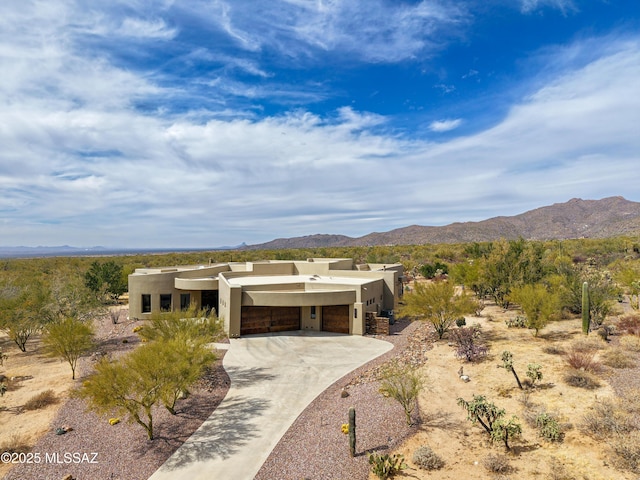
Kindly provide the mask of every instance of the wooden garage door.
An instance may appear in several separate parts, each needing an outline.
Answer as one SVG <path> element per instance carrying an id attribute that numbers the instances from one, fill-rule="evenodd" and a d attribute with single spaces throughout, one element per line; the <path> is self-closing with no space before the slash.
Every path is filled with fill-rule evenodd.
<path id="1" fill-rule="evenodd" d="M 349 309 L 349 305 L 338 305 L 334 306 L 322 306 L 322 330 L 325 331 L 337 333 L 344 333 L 349 334 L 349 322 L 350 318 Z"/>
<path id="2" fill-rule="evenodd" d="M 243 306 L 241 314 L 241 335 L 276 332 L 292 330 L 300 330 L 300 325 L 301 311 L 300 307 L 279 307 L 257 306 Z"/>

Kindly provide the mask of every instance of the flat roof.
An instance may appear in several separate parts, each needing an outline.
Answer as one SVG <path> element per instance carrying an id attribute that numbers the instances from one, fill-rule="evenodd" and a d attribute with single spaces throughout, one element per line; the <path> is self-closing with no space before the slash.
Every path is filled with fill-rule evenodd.
<path id="1" fill-rule="evenodd" d="M 229 284 L 245 286 L 268 285 L 282 285 L 294 283 L 300 283 L 339 284 L 344 284 L 358 286 L 377 281 L 379 279 L 371 278 L 366 278 L 317 275 L 255 275 L 250 276 L 244 276 L 234 277 L 227 279 Z"/>

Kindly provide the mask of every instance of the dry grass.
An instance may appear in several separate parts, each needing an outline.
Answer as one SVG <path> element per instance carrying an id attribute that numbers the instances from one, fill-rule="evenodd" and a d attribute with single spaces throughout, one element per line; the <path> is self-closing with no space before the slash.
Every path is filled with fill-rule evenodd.
<path id="1" fill-rule="evenodd" d="M 27 453 L 31 448 L 25 438 L 23 436 L 13 433 L 15 434 L 10 435 L 9 438 L 0 444 L 0 452 L 17 453 Z"/>
<path id="2" fill-rule="evenodd" d="M 596 359 L 596 352 L 591 350 L 581 350 L 573 348 L 565 355 L 565 360 L 567 364 L 571 369 L 594 373 L 599 371 L 601 368 L 601 364 Z"/>
<path id="3" fill-rule="evenodd" d="M 486 470 L 492 473 L 506 473 L 510 471 L 511 467 L 509 462 L 509 458 L 505 455 L 497 454 L 489 454 L 483 459 L 482 463 Z"/>
<path id="4" fill-rule="evenodd" d="M 640 352 L 640 337 L 633 335 L 625 335 L 620 340 L 620 344 L 622 348 L 629 351 L 636 352 Z"/>
<path id="5" fill-rule="evenodd" d="M 620 317 L 617 323 L 616 322 L 616 327 L 620 332 L 624 332 L 631 335 L 640 336 L 640 314 L 631 314 Z"/>
<path id="6" fill-rule="evenodd" d="M 42 392 L 30 398 L 23 406 L 24 410 L 38 410 L 57 403 L 58 399 L 55 394 L 53 390 L 49 389 Z"/>
<path id="7" fill-rule="evenodd" d="M 566 384 L 571 386 L 590 390 L 599 388 L 601 384 L 597 377 L 587 371 L 583 370 L 574 369 L 570 369 L 564 376 L 564 380 Z"/>
<path id="8" fill-rule="evenodd" d="M 618 435 L 611 443 L 611 448 L 615 454 L 614 463 L 618 468 L 631 471 L 637 474 L 640 473 L 640 432 L 636 430 L 626 435 Z"/>
<path id="9" fill-rule="evenodd" d="M 545 346 L 542 350 L 543 352 L 552 355 L 564 355 L 566 352 L 563 348 L 557 345 L 547 345 L 549 346 Z"/>
<path id="10" fill-rule="evenodd" d="M 606 351 L 602 356 L 603 360 L 603 364 L 612 368 L 620 369 L 631 368 L 635 367 L 636 363 L 635 359 L 629 356 L 629 353 L 619 349 L 612 348 Z"/>
<path id="11" fill-rule="evenodd" d="M 590 410 L 583 418 L 580 427 L 582 432 L 608 445 L 613 454 L 613 462 L 617 468 L 640 474 L 640 422 L 637 417 L 640 412 L 640 401 L 637 391 L 630 391 L 623 397 L 612 400 L 599 400 L 594 403 Z"/>

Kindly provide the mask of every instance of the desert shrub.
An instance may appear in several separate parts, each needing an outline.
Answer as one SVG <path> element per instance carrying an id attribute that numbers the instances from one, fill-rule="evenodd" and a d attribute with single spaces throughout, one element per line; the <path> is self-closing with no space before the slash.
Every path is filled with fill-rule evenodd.
<path id="1" fill-rule="evenodd" d="M 543 376 L 541 369 L 542 369 L 541 365 L 537 364 L 528 364 L 527 369 L 526 375 L 530 381 L 532 386 L 538 381 L 542 380 Z"/>
<path id="2" fill-rule="evenodd" d="M 463 358 L 468 361 L 471 362 L 477 361 L 486 356 L 487 352 L 487 348 L 482 342 L 480 337 L 481 333 L 479 324 L 469 327 L 461 327 L 450 332 L 450 337 L 456 345 L 456 351 L 455 353 L 458 358 Z"/>
<path id="3" fill-rule="evenodd" d="M 630 368 L 634 367 L 636 363 L 634 359 L 629 356 L 629 354 L 619 349 L 609 349 L 603 356 L 603 363 L 608 366 L 612 368 L 622 369 L 626 368 Z"/>
<path id="4" fill-rule="evenodd" d="M 508 328 L 527 328 L 527 321 L 526 317 L 521 315 L 517 315 L 516 317 L 507 319 L 506 318 L 505 322 Z"/>
<path id="5" fill-rule="evenodd" d="M 620 346 L 626 350 L 636 352 L 640 352 L 640 337 L 632 335 L 626 335 L 620 339 Z"/>
<path id="6" fill-rule="evenodd" d="M 626 315 L 619 318 L 616 325 L 617 329 L 620 331 L 631 335 L 640 336 L 640 314 L 629 314 L 631 315 Z"/>
<path id="7" fill-rule="evenodd" d="M 31 448 L 23 436 L 13 433 L 15 434 L 10 435 L 7 439 L 0 444 L 0 452 L 17 453 L 25 453 L 30 452 Z"/>
<path id="8" fill-rule="evenodd" d="M 508 457 L 506 455 L 496 454 L 489 454 L 483 459 L 482 463 L 486 470 L 493 473 L 505 473 L 509 471 L 511 467 L 510 466 Z"/>
<path id="9" fill-rule="evenodd" d="M 604 341 L 607 342 L 609 341 L 609 336 L 613 335 L 615 331 L 615 327 L 611 325 L 601 325 L 596 332 L 599 337 Z"/>
<path id="10" fill-rule="evenodd" d="M 550 346 L 546 346 L 543 348 L 543 352 L 552 355 L 564 355 L 566 352 L 563 348 L 556 345 L 548 345 Z"/>
<path id="11" fill-rule="evenodd" d="M 422 446 L 414 451 L 412 458 L 413 463 L 422 469 L 431 470 L 435 470 L 439 469 L 443 467 L 445 462 L 428 446 Z"/>
<path id="12" fill-rule="evenodd" d="M 614 465 L 619 468 L 624 470 L 628 470 L 635 473 L 640 473 L 640 431 L 634 431 L 629 434 L 617 436 L 611 443 L 611 447 L 615 454 Z"/>
<path id="13" fill-rule="evenodd" d="M 563 435 L 562 428 L 555 417 L 547 413 L 540 413 L 536 418 L 535 422 L 539 435 L 548 441 L 553 442 L 558 442 L 562 440 Z"/>
<path id="14" fill-rule="evenodd" d="M 38 394 L 32 397 L 24 404 L 23 408 L 26 410 L 36 410 L 41 409 L 58 402 L 58 400 L 53 390 L 49 389 Z"/>
<path id="15" fill-rule="evenodd" d="M 0 397 L 4 396 L 4 395 L 8 389 L 7 383 L 3 381 L 4 382 L 0 382 Z"/>
<path id="16" fill-rule="evenodd" d="M 107 313 L 113 325 L 118 324 L 121 318 L 122 312 L 121 310 L 111 310 Z"/>
<path id="17" fill-rule="evenodd" d="M 552 456 L 549 460 L 549 470 L 550 468 L 549 477 L 550 480 L 574 480 L 575 477 L 567 471 L 567 468 L 559 460 Z"/>
<path id="18" fill-rule="evenodd" d="M 463 317 L 456 319 L 456 323 L 455 321 L 457 327 L 462 327 L 466 325 L 466 319 Z"/>
<path id="19" fill-rule="evenodd" d="M 407 467 L 407 466 L 404 462 L 404 458 L 402 455 L 394 454 L 393 455 L 385 454 L 381 455 L 376 453 L 369 454 L 369 462 L 372 472 L 381 480 L 385 480 L 394 476 Z"/>
<path id="20" fill-rule="evenodd" d="M 517 399 L 518 401 L 522 406 L 525 411 L 532 410 L 536 405 L 533 401 L 532 397 L 531 392 L 530 390 L 523 390 Z"/>
<path id="21" fill-rule="evenodd" d="M 599 370 L 600 364 L 595 358 L 595 351 L 587 350 L 581 350 L 572 348 L 565 356 L 565 361 L 572 369 L 585 371 L 586 372 L 595 372 Z"/>
<path id="22" fill-rule="evenodd" d="M 379 391 L 384 396 L 395 400 L 400 403 L 404 411 L 407 425 L 411 426 L 413 424 L 412 413 L 417 403 L 418 396 L 425 386 L 426 382 L 424 376 L 412 366 L 407 364 L 402 364 L 398 362 L 390 362 L 381 372 L 380 386 Z"/>
<path id="23" fill-rule="evenodd" d="M 457 400 L 457 404 L 468 412 L 467 419 L 474 424 L 479 423 L 482 428 L 488 433 L 492 441 L 500 441 L 504 443 L 506 449 L 510 450 L 509 440 L 521 436 L 521 427 L 516 416 L 512 416 L 509 420 L 505 420 L 505 410 L 498 407 L 481 395 L 473 395 L 472 401 L 467 401 L 460 397 Z"/>
<path id="24" fill-rule="evenodd" d="M 598 379 L 592 374 L 583 370 L 571 369 L 564 375 L 564 380 L 568 385 L 580 388 L 589 389 L 595 389 L 600 387 L 601 385 Z"/>
<path id="25" fill-rule="evenodd" d="M 592 352 L 594 353 L 606 347 L 606 343 L 600 339 L 596 337 L 590 336 L 590 337 L 577 340 L 572 343 L 570 347 L 570 351 L 588 352 Z"/>
<path id="26" fill-rule="evenodd" d="M 615 403 L 608 399 L 596 401 L 590 410 L 583 416 L 582 421 L 579 427 L 582 432 L 600 440 L 608 439 L 615 435 L 622 434 L 626 434 L 633 429 L 629 415 Z"/>

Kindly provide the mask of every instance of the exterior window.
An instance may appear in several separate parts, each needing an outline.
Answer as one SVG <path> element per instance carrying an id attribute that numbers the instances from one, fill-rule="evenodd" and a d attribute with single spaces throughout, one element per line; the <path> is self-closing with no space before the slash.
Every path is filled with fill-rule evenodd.
<path id="1" fill-rule="evenodd" d="M 316 306 L 311 306 L 310 317 L 311 319 L 315 319 L 316 317 Z"/>
<path id="2" fill-rule="evenodd" d="M 180 307 L 182 311 L 188 310 L 189 307 L 191 302 L 190 293 L 181 293 L 180 296 Z"/>
<path id="3" fill-rule="evenodd" d="M 142 294 L 141 298 L 142 302 L 142 313 L 150 313 L 151 311 L 151 295 L 149 294 Z"/>
<path id="4" fill-rule="evenodd" d="M 160 309 L 161 311 L 166 312 L 171 311 L 171 308 L 172 298 L 171 294 L 160 294 Z"/>

